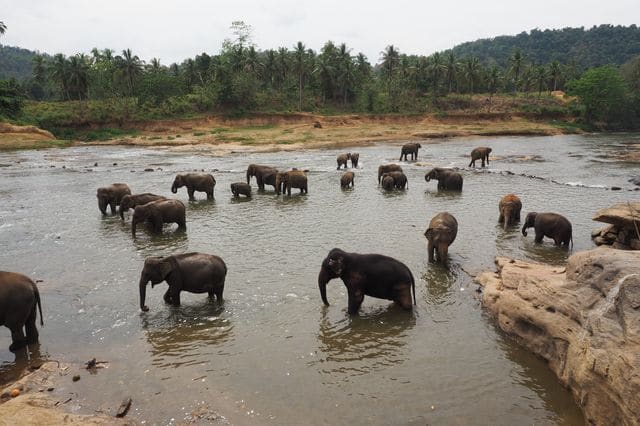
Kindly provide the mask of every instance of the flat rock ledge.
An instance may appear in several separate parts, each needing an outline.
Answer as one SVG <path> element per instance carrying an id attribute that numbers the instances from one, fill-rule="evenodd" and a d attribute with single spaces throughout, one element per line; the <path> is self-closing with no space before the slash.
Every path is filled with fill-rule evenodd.
<path id="1" fill-rule="evenodd" d="M 483 287 L 482 300 L 484 307 L 494 315 L 500 328 L 512 336 L 521 344 L 544 359 L 563 385 L 569 388 L 584 412 L 587 423 L 598 425 L 640 425 L 640 252 L 616 250 L 604 246 L 593 250 L 577 253 L 569 258 L 566 268 L 532 263 L 501 257 L 496 258 L 497 272 L 483 272 L 475 280 Z"/>
<path id="2" fill-rule="evenodd" d="M 37 370 L 26 375 L 16 382 L 0 390 L 0 426 L 19 425 L 57 425 L 61 424 L 80 425 L 134 425 L 132 421 L 105 415 L 84 415 L 71 413 L 65 408 L 68 401 L 59 399 L 53 391 L 62 377 L 67 375 L 68 365 L 64 365 L 57 362 L 46 362 Z M 11 391 L 19 390 L 19 396 L 11 397 Z"/>
<path id="3" fill-rule="evenodd" d="M 597 246 L 605 245 L 609 245 L 617 249 L 630 250 L 640 250 L 640 202 L 627 202 L 616 204 L 607 208 L 599 210 L 593 218 L 593 220 L 610 224 L 603 228 L 593 231 L 591 235 L 594 242 Z"/>

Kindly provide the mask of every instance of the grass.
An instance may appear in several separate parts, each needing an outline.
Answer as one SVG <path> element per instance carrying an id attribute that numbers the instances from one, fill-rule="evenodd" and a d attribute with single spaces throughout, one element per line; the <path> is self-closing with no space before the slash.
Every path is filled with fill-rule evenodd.
<path id="1" fill-rule="evenodd" d="M 56 128 L 51 130 L 54 135 L 58 139 L 83 141 L 87 142 L 98 141 L 106 141 L 111 139 L 120 138 L 127 136 L 136 136 L 139 132 L 134 129 L 125 129 L 105 128 L 88 130 L 69 128 Z"/>
<path id="2" fill-rule="evenodd" d="M 194 132 L 193 135 L 194 136 L 198 137 L 206 135 L 206 133 L 204 132 Z"/>

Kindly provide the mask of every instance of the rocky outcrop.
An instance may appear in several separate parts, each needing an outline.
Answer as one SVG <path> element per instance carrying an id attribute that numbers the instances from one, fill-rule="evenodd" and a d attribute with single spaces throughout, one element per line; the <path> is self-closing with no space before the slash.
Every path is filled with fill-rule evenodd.
<path id="1" fill-rule="evenodd" d="M 612 246 L 613 248 L 627 250 L 640 250 L 640 202 L 627 202 L 617 204 L 607 208 L 599 210 L 593 218 L 593 220 L 610 224 L 610 225 L 592 232 L 592 238 L 595 244 L 599 246 L 604 245 Z"/>
<path id="2" fill-rule="evenodd" d="M 495 273 L 483 272 L 476 279 L 483 288 L 482 297 L 483 306 L 494 315 L 499 326 L 524 346 L 546 360 L 562 384 L 571 389 L 577 402 L 583 409 L 588 423 L 600 425 L 636 425 L 640 423 L 640 252 L 615 250 L 603 247 L 571 256 L 565 268 L 529 263 L 501 257 L 495 259 L 499 270 Z"/>
<path id="3" fill-rule="evenodd" d="M 0 133 L 17 134 L 29 134 L 38 137 L 46 139 L 55 139 L 54 135 L 48 131 L 39 128 L 34 126 L 20 126 L 14 125 L 4 122 L 0 122 Z"/>
<path id="4" fill-rule="evenodd" d="M 72 400 L 65 395 L 63 400 L 58 398 L 62 395 L 56 394 L 56 389 L 65 378 L 69 366 L 61 365 L 57 362 L 46 362 L 40 368 L 0 391 L 0 426 L 19 425 L 57 425 L 61 424 L 80 425 L 133 425 L 135 422 L 105 415 L 89 415 L 73 414 L 65 410 L 66 404 Z"/>

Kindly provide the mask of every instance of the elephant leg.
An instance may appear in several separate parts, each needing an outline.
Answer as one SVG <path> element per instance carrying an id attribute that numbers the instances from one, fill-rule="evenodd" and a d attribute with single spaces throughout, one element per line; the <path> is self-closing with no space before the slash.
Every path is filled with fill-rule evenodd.
<path id="1" fill-rule="evenodd" d="M 430 262 L 434 262 L 435 261 L 434 256 L 435 247 L 432 241 L 429 241 L 428 244 L 428 259 Z"/>
<path id="2" fill-rule="evenodd" d="M 348 297 L 348 313 L 354 315 L 352 314 L 357 314 L 362 303 L 364 298 L 364 294 L 360 291 L 356 291 L 354 292 L 349 292 Z"/>
<path id="3" fill-rule="evenodd" d="M 168 289 L 163 296 L 163 300 L 168 304 L 172 304 L 172 297 L 170 289 Z"/>
<path id="4" fill-rule="evenodd" d="M 116 214 L 116 203 L 115 201 L 111 201 L 109 204 L 112 216 L 114 214 Z"/>
<path id="5" fill-rule="evenodd" d="M 486 164 L 489 165 L 489 156 L 487 153 L 486 160 Z"/>
<path id="6" fill-rule="evenodd" d="M 39 335 L 36 326 L 36 307 L 35 305 L 27 320 L 25 324 L 26 333 L 26 337 L 27 343 L 37 343 Z"/>
<path id="7" fill-rule="evenodd" d="M 9 347 L 10 351 L 14 352 L 26 346 L 27 345 L 27 341 L 25 337 L 21 326 L 15 326 L 10 327 L 12 338 L 12 343 Z"/>
<path id="8" fill-rule="evenodd" d="M 536 231 L 534 242 L 537 243 L 542 243 L 542 242 L 544 235 L 543 233 L 539 233 Z"/>
<path id="9" fill-rule="evenodd" d="M 208 290 L 208 295 L 209 299 L 213 301 L 215 299 L 216 295 L 214 290 L 210 290 L 209 292 Z"/>
<path id="10" fill-rule="evenodd" d="M 394 302 L 401 306 L 405 310 L 411 310 L 412 308 L 411 283 L 399 283 L 394 286 L 394 291 L 395 295 Z"/>
<path id="11" fill-rule="evenodd" d="M 178 307 L 179 305 L 180 307 L 180 290 L 178 289 L 179 290 L 172 289 L 170 288 L 172 303 L 171 301 L 172 306 Z"/>
<path id="12" fill-rule="evenodd" d="M 213 191 L 207 191 L 207 198 L 208 200 L 212 200 L 214 198 Z"/>
<path id="13" fill-rule="evenodd" d="M 505 218 L 502 212 L 499 215 L 498 221 L 499 223 L 503 223 L 505 219 Z"/>
<path id="14" fill-rule="evenodd" d="M 475 167 L 474 160 L 472 159 L 469 164 L 468 167 L 473 167 L 471 166 Z"/>
<path id="15" fill-rule="evenodd" d="M 195 192 L 193 188 L 189 187 L 186 189 L 188 190 L 188 194 L 189 200 L 195 200 L 194 193 Z"/>

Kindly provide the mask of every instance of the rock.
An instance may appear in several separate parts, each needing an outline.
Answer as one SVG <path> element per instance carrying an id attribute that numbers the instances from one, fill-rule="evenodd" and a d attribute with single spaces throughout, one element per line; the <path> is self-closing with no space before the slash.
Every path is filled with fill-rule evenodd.
<path id="1" fill-rule="evenodd" d="M 72 381 L 75 382 L 79 381 L 81 377 L 79 376 L 81 375 L 75 375 L 72 377 Z"/>
<path id="2" fill-rule="evenodd" d="M 602 425 L 620 424 L 625 425 L 639 424 L 640 417 L 640 253 L 601 247 L 593 250 L 577 253 L 570 257 L 565 268 L 524 262 L 501 257 L 495 259 L 499 270 L 494 273 L 484 272 L 475 279 L 483 286 L 482 301 L 484 307 L 494 315 L 500 327 L 528 349 L 545 359 L 562 384 L 570 388 L 577 402 L 584 410 L 587 423 Z"/>
<path id="3" fill-rule="evenodd" d="M 152 168 L 146 168 L 145 167 L 144 172 L 152 172 L 155 170 Z"/>
<path id="4" fill-rule="evenodd" d="M 630 250 L 630 247 L 627 245 L 617 241 L 611 245 L 611 248 L 621 250 Z"/>
<path id="5" fill-rule="evenodd" d="M 130 397 L 126 397 L 121 403 L 116 414 L 116 417 L 120 418 L 125 416 L 127 413 L 130 407 L 132 402 L 132 398 Z"/>
<path id="6" fill-rule="evenodd" d="M 629 243 L 630 248 L 633 250 L 640 250 L 640 240 L 636 239 L 631 239 Z"/>
<path id="7" fill-rule="evenodd" d="M 314 128 L 322 128 L 322 126 L 320 122 L 319 121 L 315 121 L 313 125 Z"/>
<path id="8" fill-rule="evenodd" d="M 610 241 L 605 239 L 605 238 L 598 236 L 593 239 L 594 243 L 598 246 L 605 245 L 610 245 L 611 243 Z"/>
<path id="9" fill-rule="evenodd" d="M 635 185 L 640 186 L 640 177 L 635 177 L 630 179 L 627 181 Z"/>
<path id="10" fill-rule="evenodd" d="M 596 221 L 617 225 L 620 228 L 633 228 L 637 225 L 640 228 L 640 202 L 628 202 L 624 203 L 620 203 L 604 209 L 599 210 L 592 219 Z"/>

